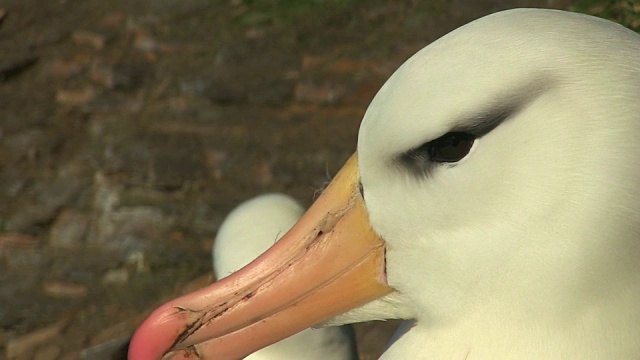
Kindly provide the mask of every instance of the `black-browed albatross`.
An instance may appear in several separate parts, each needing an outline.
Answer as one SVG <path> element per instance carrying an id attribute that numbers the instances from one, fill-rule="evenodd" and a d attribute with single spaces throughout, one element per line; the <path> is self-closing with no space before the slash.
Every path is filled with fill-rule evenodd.
<path id="1" fill-rule="evenodd" d="M 356 154 L 352 157 L 298 223 L 266 253 L 238 272 L 204 289 L 172 301 L 157 309 L 137 330 L 130 347 L 130 360 L 173 359 L 236 359 L 318 322 L 340 323 L 394 318 L 415 319 L 415 324 L 384 353 L 382 359 L 638 359 L 640 347 L 640 36 L 616 23 L 589 16 L 555 10 L 519 9 L 496 13 L 467 24 L 422 49 L 396 71 L 373 99 L 361 123 Z"/>

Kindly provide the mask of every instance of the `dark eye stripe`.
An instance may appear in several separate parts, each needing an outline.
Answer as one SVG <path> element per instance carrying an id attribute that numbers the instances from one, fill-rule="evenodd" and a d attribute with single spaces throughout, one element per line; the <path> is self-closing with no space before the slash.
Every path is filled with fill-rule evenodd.
<path id="1" fill-rule="evenodd" d="M 467 133 L 459 132 L 451 132 L 422 146 L 428 154 L 431 161 L 437 163 L 453 163 L 462 160 L 470 151 L 476 138 L 475 136 Z"/>
<path id="2" fill-rule="evenodd" d="M 556 82 L 554 78 L 542 73 L 523 80 L 518 87 L 495 95 L 490 98 L 485 107 L 477 108 L 475 112 L 467 114 L 457 119 L 451 119 L 453 125 L 446 134 L 434 139 L 427 139 L 424 143 L 401 154 L 396 158 L 400 166 L 419 176 L 427 176 L 433 167 L 443 163 L 454 164 L 466 156 L 470 150 L 475 140 L 486 135 L 505 122 L 514 117 L 540 96 L 552 88 Z"/>
<path id="3" fill-rule="evenodd" d="M 518 112 L 522 108 L 518 102 L 507 106 L 503 105 L 494 107 L 486 111 L 475 114 L 467 119 L 457 122 L 461 125 L 456 126 L 449 132 L 437 138 L 423 144 L 402 154 L 400 157 L 402 163 L 416 173 L 425 175 L 429 173 L 430 169 L 436 165 L 445 163 L 453 164 L 464 158 L 469 152 L 475 140 L 487 134 Z"/>
<path id="4" fill-rule="evenodd" d="M 461 132 L 450 132 L 438 138 L 428 142 L 416 148 L 409 151 L 402 155 L 403 162 L 416 169 L 427 170 L 431 167 L 439 164 L 448 163 L 455 163 L 463 159 L 470 151 L 476 138 L 474 135 Z"/>
<path id="5" fill-rule="evenodd" d="M 462 120 L 458 122 L 460 125 L 455 126 L 450 133 L 467 133 L 479 138 L 489 133 L 509 118 L 519 112 L 521 108 L 520 104 L 513 104 L 509 106 L 494 107 L 488 110 L 488 111 L 473 115 L 471 118 Z"/>

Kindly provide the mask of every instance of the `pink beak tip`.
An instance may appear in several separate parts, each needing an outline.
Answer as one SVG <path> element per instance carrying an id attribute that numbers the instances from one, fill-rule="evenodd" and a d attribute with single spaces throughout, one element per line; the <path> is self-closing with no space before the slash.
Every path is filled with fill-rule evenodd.
<path id="1" fill-rule="evenodd" d="M 177 326 L 167 326 L 167 323 L 173 322 L 177 320 L 175 317 L 169 316 L 166 308 L 170 304 L 166 304 L 155 310 L 138 328 L 131 339 L 128 354 L 128 360 L 144 360 L 161 359 L 169 350 L 179 335 Z"/>

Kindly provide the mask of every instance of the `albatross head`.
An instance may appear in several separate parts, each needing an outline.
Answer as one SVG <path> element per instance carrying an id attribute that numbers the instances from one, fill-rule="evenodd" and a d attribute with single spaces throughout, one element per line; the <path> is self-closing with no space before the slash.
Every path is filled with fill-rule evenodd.
<path id="1" fill-rule="evenodd" d="M 210 287 L 162 306 L 140 327 L 131 344 L 131 359 L 159 357 L 166 353 L 194 358 L 237 358 L 292 332 L 332 318 L 331 322 L 360 321 L 385 318 L 414 318 L 426 337 L 421 344 L 433 354 L 450 355 L 459 350 L 463 357 L 484 344 L 492 344 L 494 357 L 518 347 L 545 348 L 545 355 L 576 355 L 591 338 L 605 342 L 594 348 L 602 356 L 635 353 L 640 321 L 636 302 L 640 292 L 640 147 L 640 36 L 618 25 L 591 17 L 556 10 L 510 10 L 479 19 L 445 36 L 414 55 L 387 82 L 373 100 L 361 124 L 357 152 L 298 224 L 273 248 L 239 272 Z"/>
<path id="2" fill-rule="evenodd" d="M 486 305 L 526 312 L 560 312 L 568 316 L 590 297 L 606 296 L 624 289 L 631 281 L 637 291 L 640 262 L 640 68 L 640 36 L 609 21 L 558 11 L 521 10 L 504 12 L 485 17 L 449 34 L 416 54 L 393 75 L 375 97 L 362 122 L 358 144 L 360 178 L 371 225 L 387 244 L 387 282 L 417 306 L 415 316 L 438 318 L 466 317 Z"/>

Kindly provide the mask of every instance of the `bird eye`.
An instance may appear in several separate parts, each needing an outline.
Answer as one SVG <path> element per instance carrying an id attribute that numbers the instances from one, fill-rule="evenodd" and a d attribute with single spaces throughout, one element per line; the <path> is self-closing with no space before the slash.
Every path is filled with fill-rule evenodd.
<path id="1" fill-rule="evenodd" d="M 423 145 L 431 161 L 438 163 L 450 163 L 457 162 L 464 158 L 470 151 L 476 138 L 475 136 L 467 133 L 459 132 L 451 132 L 442 136 Z"/>

